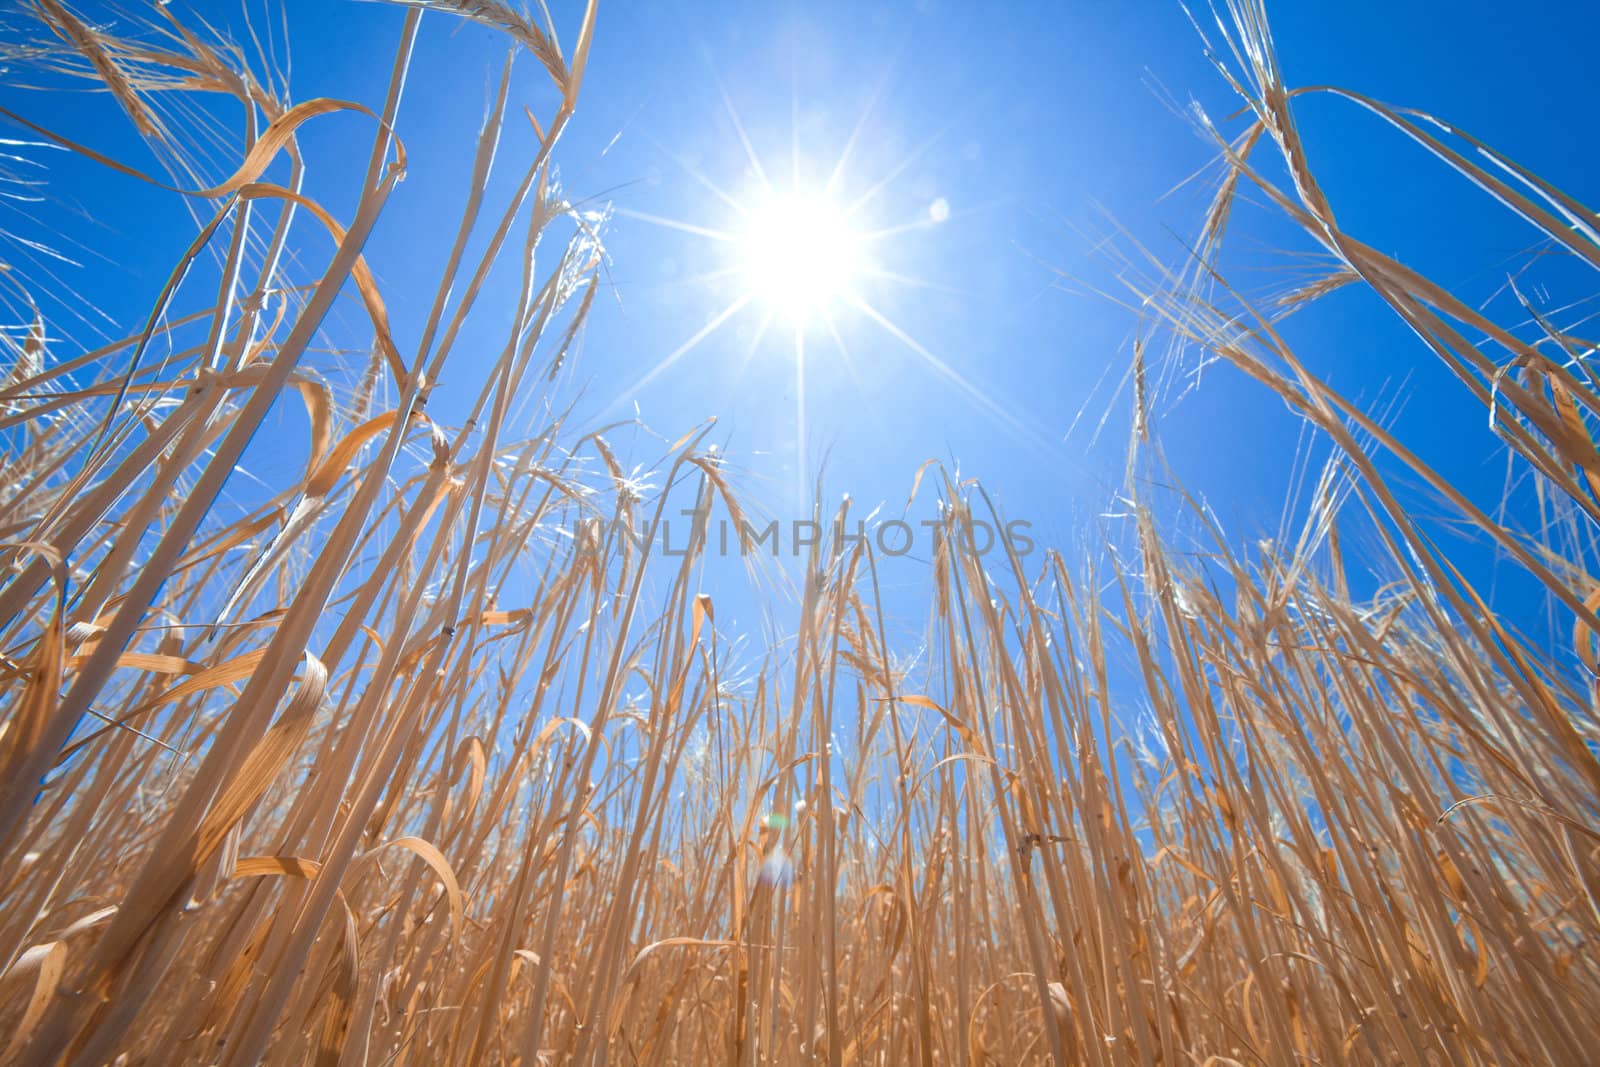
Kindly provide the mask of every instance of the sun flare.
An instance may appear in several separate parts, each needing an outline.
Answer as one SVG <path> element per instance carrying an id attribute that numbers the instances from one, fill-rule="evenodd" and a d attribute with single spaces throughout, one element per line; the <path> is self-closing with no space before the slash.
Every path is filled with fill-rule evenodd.
<path id="1" fill-rule="evenodd" d="M 749 294 L 792 325 L 802 328 L 826 314 L 833 302 L 848 295 L 865 268 L 863 236 L 851 226 L 845 214 L 823 194 L 798 192 L 770 195 L 749 210 L 738 238 L 738 265 Z"/>
<path id="2" fill-rule="evenodd" d="M 786 359 L 794 374 L 787 390 L 794 407 L 793 487 L 797 504 L 806 500 L 812 473 L 807 446 L 808 364 L 827 359 L 825 374 L 841 367 L 869 403 L 858 364 L 862 344 L 881 344 L 883 335 L 914 358 L 924 370 L 960 391 L 976 409 L 1032 448 L 1051 449 L 1053 442 L 990 396 L 961 369 L 917 338 L 917 329 L 900 319 L 907 309 L 928 304 L 913 297 L 941 290 L 957 297 L 962 291 L 898 269 L 909 249 L 899 242 L 916 231 L 930 232 L 950 225 L 957 216 L 947 196 L 918 193 L 919 208 L 893 192 L 893 185 L 943 133 L 936 134 L 876 174 L 862 172 L 851 151 L 869 128 L 870 103 L 832 160 L 805 154 L 797 131 L 791 130 L 792 170 L 776 158 L 763 160 L 731 96 L 722 92 L 728 123 L 745 153 L 744 166 L 732 169 L 740 184 L 726 183 L 688 158 L 673 157 L 685 174 L 721 204 L 720 210 L 685 216 L 664 215 L 619 205 L 615 214 L 712 242 L 717 252 L 696 260 L 708 268 L 681 279 L 685 285 L 716 300 L 695 328 L 646 368 L 610 404 L 621 407 L 717 336 L 739 338 L 729 381 L 736 385 L 754 367 L 770 382 L 772 370 Z M 909 211 L 906 221 L 885 224 L 886 213 Z M 922 244 L 924 259 L 933 249 Z"/>

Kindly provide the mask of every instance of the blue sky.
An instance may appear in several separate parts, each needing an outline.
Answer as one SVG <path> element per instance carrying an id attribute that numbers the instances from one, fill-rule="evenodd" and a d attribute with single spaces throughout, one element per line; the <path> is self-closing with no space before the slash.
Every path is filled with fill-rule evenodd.
<path id="1" fill-rule="evenodd" d="M 929 2 L 714 5 L 604 4 L 577 117 L 557 154 L 568 193 L 612 202 L 608 271 L 578 358 L 559 386 L 586 427 L 638 412 L 667 440 L 710 415 L 746 489 L 780 517 L 796 517 L 795 486 L 826 466 L 825 501 L 847 490 L 864 513 L 881 502 L 897 513 L 924 459 L 955 461 L 1046 542 L 1071 550 L 1114 531 L 1131 399 L 1121 383 L 1138 320 L 1095 289 L 1118 290 L 1117 269 L 1097 243 L 1119 229 L 1173 263 L 1197 225 L 1210 185 L 1184 182 L 1214 156 L 1174 105 L 1198 99 L 1219 121 L 1237 107 L 1176 2 L 977 5 Z M 1269 9 L 1289 84 L 1335 83 L 1445 116 L 1588 202 L 1594 202 L 1598 156 L 1586 136 L 1597 80 L 1590 53 L 1600 14 L 1587 4 L 1525 12 L 1505 4 L 1272 4 Z M 747 307 L 637 390 L 636 383 L 738 296 L 738 279 L 697 280 L 727 264 L 723 245 L 640 216 L 724 229 L 733 213 L 695 174 L 740 200 L 755 183 L 730 113 L 736 113 L 762 166 L 775 177 L 789 172 L 796 144 L 805 180 L 825 178 L 860 124 L 838 186 L 845 201 L 878 187 L 856 217 L 871 230 L 916 223 L 941 199 L 950 217 L 875 241 L 872 255 L 887 270 L 919 281 L 865 281 L 859 293 L 881 316 L 987 398 L 979 401 L 869 314 L 838 307 L 837 332 L 807 335 L 803 424 L 798 422 L 793 340 L 779 327 L 758 338 L 761 311 Z M 1332 98 L 1309 98 L 1298 109 L 1313 162 L 1349 230 L 1469 296 L 1488 299 L 1533 233 L 1374 118 Z M 413 162 L 368 250 L 402 337 L 413 337 L 423 311 L 402 294 L 433 291 L 432 264 L 450 242 L 475 135 L 504 52 L 503 38 L 429 14 L 399 125 Z M 1404 438 L 1482 502 L 1499 499 L 1505 472 L 1479 407 L 1373 299 L 1350 292 L 1296 319 L 1289 334 L 1312 365 L 1351 395 L 1401 404 L 1394 423 Z M 1176 476 L 1215 509 L 1238 544 L 1276 533 L 1301 436 L 1283 405 L 1237 373 L 1219 367 L 1179 403 L 1159 406 L 1157 428 Z M 56 190 L 97 219 L 85 243 L 118 248 L 118 259 L 60 273 L 122 324 L 141 316 L 194 228 L 180 203 L 78 161 L 51 158 Z M 294 1 L 286 14 L 296 101 L 322 94 L 381 101 L 400 19 L 386 4 Z M 149 159 L 104 98 L 30 95 L 6 88 L 0 102 L 132 163 Z M 1267 286 L 1306 243 L 1261 212 L 1242 214 L 1228 261 L 1245 287 Z M 335 164 L 367 151 L 368 120 L 337 115 L 306 128 L 306 154 Z M 1545 628 L 1529 590 L 1507 578 L 1497 604 L 1528 628 Z M 548 111 L 548 81 L 522 56 L 513 99 Z M 471 382 L 470 359 L 446 379 L 433 410 L 447 419 Z M 313 191 L 346 216 L 358 169 Z M 619 432 L 612 441 L 642 463 L 661 451 L 647 434 Z M 365 340 L 355 309 L 329 325 L 339 344 Z M 190 5 L 239 33 L 236 4 Z M 577 31 L 579 4 L 550 4 L 565 39 Z M 1453 546 L 1480 576 L 1489 574 L 1489 554 L 1467 542 Z M 499 182 L 519 166 L 507 155 Z"/>

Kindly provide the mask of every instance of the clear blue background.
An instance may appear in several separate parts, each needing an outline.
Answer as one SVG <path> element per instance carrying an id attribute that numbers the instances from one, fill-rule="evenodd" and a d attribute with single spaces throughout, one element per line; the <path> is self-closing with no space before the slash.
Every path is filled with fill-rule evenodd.
<path id="1" fill-rule="evenodd" d="M 710 414 L 746 489 L 780 517 L 796 517 L 795 484 L 826 466 L 826 501 L 848 490 L 863 513 L 881 502 L 897 514 L 923 459 L 955 461 L 1046 542 L 1070 551 L 1124 536 L 1117 513 L 1132 397 L 1123 382 L 1139 320 L 1100 291 L 1127 296 L 1103 238 L 1180 263 L 1211 189 L 1213 151 L 1179 109 L 1195 98 L 1219 121 L 1238 107 L 1177 3 L 925 4 L 603 4 L 578 116 L 557 153 L 569 195 L 612 201 L 619 209 L 723 228 L 731 214 L 688 170 L 740 196 L 750 181 L 723 92 L 770 173 L 784 174 L 796 141 L 812 173 L 827 173 L 859 120 L 862 132 L 842 177 L 847 195 L 887 181 L 861 212 L 869 227 L 919 220 L 936 197 L 949 201 L 951 218 L 880 242 L 881 263 L 927 284 L 870 283 L 864 296 L 1026 428 L 997 419 L 871 320 L 841 311 L 846 360 L 826 334 L 808 340 L 805 453 L 798 452 L 792 344 L 777 330 L 752 349 L 759 311 L 738 315 L 622 405 L 615 400 L 732 299 L 730 286 L 693 280 L 723 263 L 716 243 L 619 213 L 608 230 L 609 266 L 578 357 L 558 387 L 586 427 L 638 411 L 668 441 Z M 1359 2 L 1269 7 L 1288 84 L 1336 83 L 1450 119 L 1590 204 L 1598 199 L 1592 127 L 1599 6 Z M 1475 300 L 1493 297 L 1536 235 L 1380 121 L 1346 103 L 1319 96 L 1296 107 L 1313 164 L 1348 230 Z M 404 347 L 415 339 L 453 231 L 477 132 L 505 51 L 503 37 L 429 13 L 399 123 L 413 164 L 368 248 Z M 48 156 L 55 207 L 10 206 L 8 226 L 41 226 L 82 264 L 52 266 L 60 282 L 39 298 L 60 313 L 62 354 L 137 325 L 196 227 L 184 202 L 59 152 Z M 1294 320 L 1289 334 L 1309 363 L 1347 393 L 1393 409 L 1395 431 L 1482 504 L 1500 499 L 1507 469 L 1480 407 L 1374 299 L 1352 291 Z M 1195 392 L 1162 395 L 1155 426 L 1178 479 L 1215 509 L 1237 544 L 1278 533 L 1302 438 L 1284 405 L 1227 367 L 1215 367 Z M 402 15 L 386 4 L 294 1 L 284 17 L 295 101 L 326 94 L 380 104 Z M 31 93 L 8 78 L 0 103 L 131 164 L 154 166 L 126 122 L 103 95 Z M 314 176 L 308 190 L 347 219 L 371 139 L 370 119 L 340 114 L 310 124 L 301 139 Z M 1246 290 L 1278 289 L 1308 244 L 1266 213 L 1241 213 L 1228 262 Z M 1495 569 L 1491 553 L 1470 538 L 1448 542 L 1516 624 L 1547 635 L 1552 624 L 1529 584 Z M 433 406 L 448 421 L 475 388 L 473 361 L 499 352 L 505 322 L 478 316 Z M 543 117 L 553 108 L 549 80 L 521 55 L 512 100 Z M 264 477 L 299 464 L 283 438 L 258 442 L 250 460 Z M 369 334 L 351 303 L 329 321 L 329 345 L 361 347 Z M 512 121 L 494 186 L 504 192 L 530 142 Z M 246 39 L 236 4 L 177 4 Z M 611 438 L 637 463 L 660 454 L 657 439 L 625 430 Z M 255 26 L 284 55 L 285 25 L 253 3 Z M 576 35 L 581 5 L 552 3 L 565 45 Z M 1553 264 L 1551 303 L 1561 303 L 1574 277 Z M 307 270 L 318 270 L 329 247 L 306 243 Z M 508 302 L 516 283 L 514 268 L 495 277 Z M 1410 497 L 1421 513 L 1443 512 L 1420 490 Z"/>

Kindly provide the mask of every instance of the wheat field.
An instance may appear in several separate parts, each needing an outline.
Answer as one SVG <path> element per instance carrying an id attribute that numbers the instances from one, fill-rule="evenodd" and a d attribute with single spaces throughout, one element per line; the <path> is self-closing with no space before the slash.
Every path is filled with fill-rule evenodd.
<path id="1" fill-rule="evenodd" d="M 551 177 L 603 16 L 557 26 L 494 0 L 420 0 L 395 7 L 386 98 L 291 102 L 285 81 L 212 32 L 155 10 L 114 33 L 56 0 L 37 0 L 5 40 L 8 62 L 85 80 L 111 95 L 166 170 L 152 176 L 56 132 L 40 116 L 3 112 L 10 134 L 170 188 L 195 216 L 195 237 L 154 308 L 93 349 L 35 311 L 28 271 L 5 263 L 0 396 L 0 1059 L 17 1065 L 251 1063 L 1403 1064 L 1590 1063 L 1600 999 L 1600 725 L 1596 719 L 1600 388 L 1589 342 L 1538 313 L 1502 322 L 1342 230 L 1304 153 L 1292 111 L 1302 92 L 1340 95 L 1435 154 L 1440 181 L 1475 182 L 1579 267 L 1600 270 L 1600 216 L 1447 122 L 1338 89 L 1295 90 L 1282 82 L 1264 9 L 1235 0 L 1204 30 L 1243 115 L 1211 126 L 1222 177 L 1185 262 L 1141 262 L 1126 301 L 1150 331 L 1254 378 L 1264 402 L 1287 404 L 1331 448 L 1295 535 L 1245 554 L 1198 506 L 1175 509 L 1206 538 L 1207 563 L 1171 544 L 1174 515 L 1134 472 L 1160 463 L 1143 389 L 1157 346 L 1136 350 L 1127 500 L 1137 531 L 1130 552 L 981 555 L 958 532 L 995 514 L 982 487 L 936 465 L 905 477 L 942 501 L 946 535 L 926 572 L 927 657 L 915 665 L 888 639 L 874 545 L 812 549 L 770 647 L 722 629 L 698 578 L 706 544 L 665 556 L 616 533 L 689 502 L 739 522 L 756 506 L 700 426 L 676 441 L 648 480 L 621 464 L 602 430 L 570 423 L 550 382 L 574 352 L 602 274 L 602 231 Z M 431 293 L 387 293 L 361 253 L 407 163 L 401 102 L 420 19 L 468 19 L 494 27 L 555 86 L 548 111 L 523 115 L 500 79 L 465 188 L 442 212 L 459 230 Z M 1415 332 L 1412 357 L 1448 366 L 1538 493 L 1543 515 L 1486 511 L 1298 357 L 1281 324 L 1292 313 L 1345 287 L 1365 287 Z M 1413 513 L 1416 484 L 1544 591 L 1571 642 L 1551 654 L 1502 618 Z M 1248 195 L 1294 225 L 1333 266 L 1265 306 L 1235 287 L 1219 264 L 1233 206 Z M 342 214 L 313 199 L 296 136 L 338 110 L 366 122 L 365 169 L 334 177 L 360 193 Z M 457 341 L 499 262 L 524 266 L 498 351 L 468 362 Z M 304 466 L 240 486 L 239 457 L 285 405 L 304 430 Z M 310 355 L 335 304 L 358 314 L 372 345 L 332 377 Z M 1359 596 L 1334 520 L 1348 513 L 1370 524 L 1384 583 Z M 477 400 L 459 425 L 434 420 L 429 392 L 469 374 Z M 430 309 L 419 338 L 391 333 L 385 301 Z M 558 535 L 586 518 L 611 524 L 594 546 Z"/>

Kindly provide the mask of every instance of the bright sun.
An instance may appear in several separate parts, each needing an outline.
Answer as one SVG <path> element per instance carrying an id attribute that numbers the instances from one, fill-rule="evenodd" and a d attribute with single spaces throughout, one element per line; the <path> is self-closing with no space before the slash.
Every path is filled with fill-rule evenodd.
<path id="1" fill-rule="evenodd" d="M 850 226 L 847 216 L 824 195 L 808 193 L 773 193 L 748 211 L 744 229 L 737 236 L 739 267 L 749 293 L 796 328 L 803 327 L 824 316 L 837 299 L 851 295 L 851 288 L 865 268 L 863 237 Z"/>
<path id="2" fill-rule="evenodd" d="M 727 301 L 683 340 L 647 368 L 612 402 L 614 407 L 632 398 L 746 311 L 755 311 L 738 331 L 743 355 L 733 376 L 737 381 L 757 354 L 779 349 L 767 341 L 772 333 L 792 346 L 795 501 L 806 501 L 810 474 L 806 417 L 808 352 L 836 359 L 861 387 L 851 343 L 859 330 L 876 328 L 913 354 L 928 371 L 957 388 L 977 408 L 1035 446 L 1051 449 L 1052 443 L 1013 415 L 876 305 L 881 292 L 897 286 L 944 288 L 890 268 L 898 235 L 947 225 L 953 217 L 949 200 L 938 195 L 904 222 L 883 227 L 866 223 L 884 211 L 882 194 L 932 140 L 886 170 L 875 182 L 854 180 L 848 172 L 852 146 L 867 127 L 868 111 L 863 111 L 833 166 L 802 154 L 798 131 L 792 131 L 794 185 L 775 189 L 727 92 L 722 93 L 727 117 L 746 155 L 742 187 L 727 188 L 686 160 L 675 161 L 729 210 L 724 227 L 617 206 L 617 214 L 717 243 L 708 270 L 683 281 Z M 841 205 L 833 196 L 837 187 L 852 189 L 854 198 Z M 802 175 L 827 178 L 808 185 Z M 731 281 L 732 295 L 722 288 Z"/>

